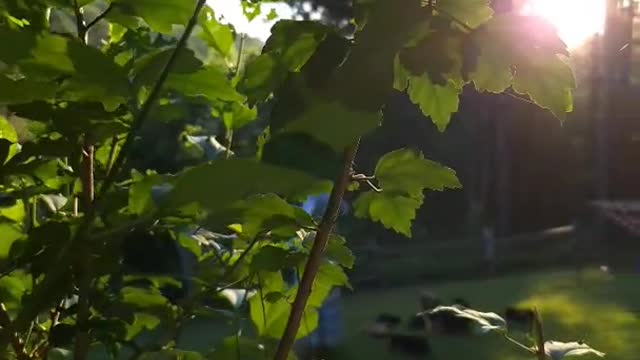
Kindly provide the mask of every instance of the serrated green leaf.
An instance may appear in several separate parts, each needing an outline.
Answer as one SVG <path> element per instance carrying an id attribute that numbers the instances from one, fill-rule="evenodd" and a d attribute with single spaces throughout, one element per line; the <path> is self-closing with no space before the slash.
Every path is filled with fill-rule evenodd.
<path id="1" fill-rule="evenodd" d="M 132 183 L 129 189 L 128 211 L 132 214 L 141 215 L 155 207 L 154 200 L 152 196 L 152 188 L 155 186 L 165 184 L 167 181 L 166 177 L 155 173 L 149 173 Z"/>
<path id="2" fill-rule="evenodd" d="M 236 91 L 230 83 L 226 75 L 217 68 L 209 67 L 194 73 L 186 74 L 171 74 L 168 78 L 165 84 L 166 88 L 178 91 L 188 96 L 199 97 L 204 97 L 210 100 L 237 101 L 244 101 L 243 96 Z"/>
<path id="3" fill-rule="evenodd" d="M 424 115 L 430 117 L 436 126 L 440 131 L 444 131 L 448 125 L 453 113 L 457 112 L 459 105 L 459 95 L 462 90 L 451 82 L 444 85 L 438 85 L 433 83 L 428 76 L 424 75 L 419 77 L 410 77 L 409 86 L 407 91 L 412 102 L 418 105 L 422 111 Z"/>
<path id="4" fill-rule="evenodd" d="M 208 45 L 218 51 L 222 56 L 228 56 L 231 52 L 234 41 L 234 37 L 231 28 L 227 25 L 220 24 L 217 19 L 213 10 L 207 6 L 201 12 L 199 24 L 202 30 L 199 37 L 204 40 Z"/>
<path id="5" fill-rule="evenodd" d="M 314 308 L 320 308 L 324 302 L 334 288 L 347 287 L 351 288 L 348 278 L 341 266 L 337 264 L 328 261 L 324 261 L 319 268 L 312 287 L 312 292 L 308 300 L 307 307 Z"/>
<path id="6" fill-rule="evenodd" d="M 513 87 L 516 92 L 528 95 L 534 102 L 542 107 L 550 110 L 558 119 L 563 120 L 566 118 L 566 114 L 573 111 L 573 103 L 572 94 L 575 87 L 575 79 L 572 71 L 568 63 L 559 56 L 542 56 L 531 58 L 527 64 L 520 64 L 516 70 L 514 77 Z"/>
<path id="7" fill-rule="evenodd" d="M 378 193 L 369 191 L 362 194 L 354 201 L 355 216 L 360 218 L 369 219 L 379 222 L 387 228 L 395 231 L 408 237 L 412 237 L 411 226 L 411 222 L 415 217 L 416 211 L 422 204 L 422 199 L 389 193 L 389 192 Z"/>
<path id="8" fill-rule="evenodd" d="M 475 28 L 487 22 L 493 15 L 489 0 L 438 0 L 436 4 L 436 9 L 444 13 L 446 17 L 452 17 L 471 28 Z"/>
<path id="9" fill-rule="evenodd" d="M 475 69 L 469 75 L 475 86 L 478 91 L 485 91 L 495 93 L 501 93 L 512 85 L 513 76 L 511 68 L 511 63 L 509 57 L 504 55 L 498 47 L 494 44 L 487 44 L 481 51 L 480 55 L 478 56 Z"/>
<path id="10" fill-rule="evenodd" d="M 452 189 L 462 187 L 458 179 L 457 179 L 455 171 L 430 160 L 424 158 L 423 153 L 408 149 L 399 149 L 386 154 L 380 158 L 375 170 L 375 175 L 379 185 L 385 191 L 405 193 L 412 197 L 420 197 L 425 189 L 437 191 L 442 191 L 446 189 Z"/>
<path id="11" fill-rule="evenodd" d="M 190 18 L 194 10 L 195 6 L 194 2 L 178 0 L 114 0 L 113 3 L 121 13 L 142 18 L 149 26 L 152 30 L 164 33 L 171 33 L 173 25 L 185 25 Z"/>

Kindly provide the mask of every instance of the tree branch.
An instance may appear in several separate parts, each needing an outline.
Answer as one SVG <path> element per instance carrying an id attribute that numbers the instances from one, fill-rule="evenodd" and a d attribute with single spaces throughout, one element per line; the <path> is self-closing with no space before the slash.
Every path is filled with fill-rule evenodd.
<path id="1" fill-rule="evenodd" d="M 105 10 L 105 11 L 100 14 L 85 26 L 85 27 L 87 31 L 90 29 L 100 21 L 106 17 L 113 9 L 113 3 L 110 3 L 108 7 Z"/>
<path id="2" fill-rule="evenodd" d="M 305 267 L 284 333 L 279 343 L 274 360 L 284 360 L 288 359 L 289 354 L 294 343 L 301 320 L 309 297 L 311 293 L 313 283 L 322 261 L 322 257 L 330 235 L 333 229 L 334 224 L 339 214 L 340 206 L 351 177 L 352 164 L 356 154 L 359 141 L 353 145 L 348 147 L 345 151 L 343 157 L 343 165 L 342 170 L 336 180 L 330 196 L 329 201 L 312 246 L 308 260 Z"/>

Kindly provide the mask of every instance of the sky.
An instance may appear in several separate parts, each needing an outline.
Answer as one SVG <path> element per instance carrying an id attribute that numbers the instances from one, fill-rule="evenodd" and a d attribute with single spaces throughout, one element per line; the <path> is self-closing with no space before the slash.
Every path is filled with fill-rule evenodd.
<path id="1" fill-rule="evenodd" d="M 240 4 L 240 0 L 209 0 L 208 3 L 213 9 L 217 16 L 222 16 L 228 22 L 234 25 L 238 32 L 246 34 L 251 37 L 264 41 L 269 37 L 271 28 L 275 21 L 267 21 L 266 17 L 270 12 L 272 8 L 278 13 L 280 19 L 293 17 L 293 11 L 287 4 L 281 3 L 263 3 L 261 14 L 250 22 L 245 18 Z"/>

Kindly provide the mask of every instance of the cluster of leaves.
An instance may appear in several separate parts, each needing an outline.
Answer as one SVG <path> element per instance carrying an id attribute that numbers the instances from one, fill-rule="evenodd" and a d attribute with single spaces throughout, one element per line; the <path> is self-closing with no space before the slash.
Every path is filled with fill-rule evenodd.
<path id="1" fill-rule="evenodd" d="M 560 360 L 566 357 L 572 356 L 593 355 L 600 357 L 604 357 L 605 353 L 596 350 L 581 341 L 577 342 L 564 342 L 549 340 L 545 341 L 540 318 L 536 311 L 534 311 L 535 316 L 532 320 L 533 324 L 532 328 L 537 328 L 534 341 L 539 344 L 542 344 L 543 349 L 538 348 L 538 345 L 527 346 L 510 336 L 512 331 L 507 325 L 507 321 L 496 313 L 490 312 L 482 312 L 467 308 L 456 306 L 439 306 L 428 312 L 432 314 L 445 313 L 453 316 L 471 321 L 477 332 L 484 334 L 491 332 L 501 334 L 505 339 L 521 348 L 531 355 L 539 355 L 538 357 L 542 359 Z"/>
<path id="2" fill-rule="evenodd" d="M 0 295 L 0 352 L 22 359 L 73 356 L 80 360 L 95 352 L 137 358 L 183 357 L 192 359 L 261 358 L 268 356 L 283 336 L 299 286 L 283 281 L 284 269 L 300 275 L 311 252 L 310 243 L 319 224 L 294 204 L 309 195 L 330 191 L 343 167 L 340 154 L 380 124 L 382 108 L 393 89 L 403 90 L 443 131 L 457 107 L 462 86 L 472 81 L 478 90 L 500 92 L 510 87 L 560 116 L 570 110 L 573 78 L 561 55 L 566 51 L 554 32 L 530 32 L 531 20 L 512 16 L 491 18 L 492 12 L 486 0 L 439 0 L 436 7 L 418 0 L 381 0 L 362 2 L 356 35 L 349 40 L 330 27 L 310 21 L 279 21 L 261 53 L 240 72 L 233 64 L 235 32 L 204 4 L 180 0 L 0 0 L 0 104 L 8 116 L 25 120 L 30 136 L 21 143 L 9 119 L 0 118 L 0 186 L 4 198 L 0 210 Z M 258 106 L 270 100 L 274 104 L 265 133 L 259 138 L 256 155 L 239 157 L 229 148 L 216 147 L 218 158 L 171 174 L 141 173 L 126 166 L 143 124 L 155 121 L 169 122 L 184 115 L 184 99 L 205 106 L 225 127 L 227 137 L 256 119 Z M 381 187 L 362 192 L 354 203 L 356 216 L 370 218 L 409 237 L 415 212 L 424 201 L 424 191 L 460 187 L 454 172 L 409 149 L 399 149 L 381 158 L 371 179 Z M 296 338 L 306 336 L 317 324 L 317 310 L 332 287 L 350 286 L 344 271 L 355 263 L 341 236 L 331 234 Z M 147 240 L 164 233 L 194 264 L 181 274 L 166 272 L 142 273 L 124 265 L 126 244 Z M 211 321 L 224 331 L 202 348 L 188 345 L 183 334 L 196 321 Z M 182 297 L 171 296 L 167 289 L 182 288 Z M 354 188 L 366 177 L 354 177 Z"/>

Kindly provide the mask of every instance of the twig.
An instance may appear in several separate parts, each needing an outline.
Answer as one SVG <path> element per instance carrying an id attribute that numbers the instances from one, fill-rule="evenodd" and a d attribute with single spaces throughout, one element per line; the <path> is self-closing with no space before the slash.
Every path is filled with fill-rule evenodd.
<path id="1" fill-rule="evenodd" d="M 127 158 L 127 154 L 139 130 L 146 120 L 150 112 L 161 92 L 163 86 L 178 58 L 180 52 L 185 48 L 187 41 L 192 33 L 194 28 L 197 24 L 199 15 L 207 0 L 198 0 L 193 14 L 188 23 L 171 56 L 162 70 L 158 79 L 148 96 L 141 109 L 133 121 L 130 130 L 120 151 L 116 157 L 111 170 L 107 175 L 99 193 L 96 198 L 98 202 L 104 197 L 110 188 L 115 182 Z"/>
<path id="2" fill-rule="evenodd" d="M 509 336 L 506 332 L 504 335 L 505 339 L 516 345 L 524 350 L 525 350 L 530 353 L 536 353 L 536 351 L 529 347 L 523 344 Z"/>
<path id="3" fill-rule="evenodd" d="M 85 27 L 87 31 L 89 30 L 100 21 L 106 17 L 113 9 L 113 3 L 110 3 L 108 7 L 105 10 L 105 11 L 100 14 L 86 25 Z"/>
<path id="4" fill-rule="evenodd" d="M 329 201 L 313 243 L 304 271 L 292 308 L 284 333 L 279 343 L 275 357 L 276 360 L 287 360 L 296 337 L 299 326 L 309 297 L 311 293 L 313 283 L 322 261 L 322 256 L 339 213 L 341 203 L 349 183 L 352 167 L 352 163 L 356 155 L 359 141 L 348 147 L 345 151 L 343 157 L 343 168 L 336 180 L 330 196 Z"/>
<path id="5" fill-rule="evenodd" d="M 18 360 L 29 360 L 32 358 L 25 352 L 24 344 L 22 340 L 18 335 L 15 330 L 12 322 L 4 303 L 0 303 L 0 325 L 3 331 L 2 337 L 8 337 L 16 354 Z"/>
<path id="6" fill-rule="evenodd" d="M 86 238 L 85 241 L 81 246 L 80 251 L 81 255 L 78 270 L 79 279 L 78 284 L 79 290 L 77 319 L 76 322 L 77 328 L 74 355 L 74 360 L 82 360 L 86 359 L 90 345 L 90 339 L 88 326 L 88 322 L 90 314 L 90 301 L 89 297 L 91 284 L 92 270 L 90 256 L 91 252 L 90 247 L 90 242 Z M 82 170 L 81 177 L 83 205 L 85 214 L 93 207 L 95 187 L 94 186 L 94 153 L 95 149 L 88 134 L 84 134 L 84 141 L 82 151 Z M 81 9 L 76 0 L 73 1 L 78 35 L 82 43 L 86 44 L 87 33 L 88 29 L 85 23 Z"/>
<path id="7" fill-rule="evenodd" d="M 534 324 L 535 328 L 536 346 L 536 355 L 539 360 L 546 360 L 545 343 L 542 322 L 540 315 L 537 309 L 534 309 Z"/>

